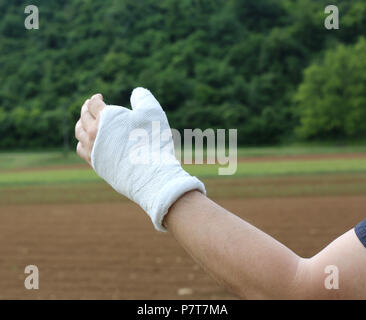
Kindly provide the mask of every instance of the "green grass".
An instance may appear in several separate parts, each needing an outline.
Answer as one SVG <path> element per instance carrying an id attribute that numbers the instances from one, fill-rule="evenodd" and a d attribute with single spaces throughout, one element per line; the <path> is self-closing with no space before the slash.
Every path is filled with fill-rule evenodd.
<path id="1" fill-rule="evenodd" d="M 294 160 L 288 159 L 274 161 L 270 159 L 266 162 L 266 157 L 314 154 L 333 154 L 366 153 L 366 146 L 345 146 L 341 147 L 331 146 L 309 146 L 292 146 L 282 147 L 242 148 L 238 150 L 238 157 L 264 157 L 259 161 L 247 161 L 243 163 L 238 163 L 237 171 L 234 177 L 249 177 L 324 174 L 351 173 L 366 173 L 366 158 L 349 157 L 329 159 L 298 159 Z M 12 152 L 0 153 L 0 187 L 59 184 L 100 182 L 101 180 L 92 170 L 81 167 L 67 167 L 84 163 L 74 152 L 70 152 L 67 158 L 59 151 L 51 151 L 49 152 Z M 203 178 L 224 177 L 232 177 L 234 176 L 218 176 L 219 165 L 186 165 L 186 170 L 193 175 Z M 61 169 L 54 166 L 65 167 Z"/>
<path id="2" fill-rule="evenodd" d="M 219 165 L 188 165 L 184 166 L 187 171 L 200 178 L 204 179 L 209 195 L 218 198 L 243 198 L 277 196 L 352 195 L 366 195 L 366 157 L 351 157 L 296 159 L 287 158 L 274 160 L 273 157 L 282 156 L 313 154 L 331 154 L 366 153 L 363 147 L 312 147 L 276 147 L 239 149 L 238 156 L 255 157 L 263 157 L 263 159 L 249 159 L 238 164 L 237 173 L 233 176 L 218 176 Z M 14 204 L 47 203 L 77 203 L 125 201 L 125 198 L 115 192 L 90 169 L 79 165 L 85 163 L 71 152 L 66 159 L 61 152 L 10 152 L 0 154 L 0 205 Z"/>
<path id="3" fill-rule="evenodd" d="M 63 165 L 80 164 L 85 162 L 77 156 L 75 152 L 70 152 L 66 158 L 63 153 L 58 151 L 54 151 L 52 152 L 0 152 L 0 170 L 18 169 L 29 168 L 42 167 L 46 167 L 58 165 L 62 166 Z"/>
<path id="4" fill-rule="evenodd" d="M 55 170 L 49 169 L 51 170 L 40 170 L 13 172 L 6 172 L 0 174 L 0 187 L 9 186 L 34 185 L 52 184 L 77 183 L 83 183 L 99 181 L 100 179 L 93 170 L 89 169 L 69 169 Z"/>
<path id="5" fill-rule="evenodd" d="M 295 145 L 285 146 L 263 147 L 254 147 L 238 148 L 238 157 L 264 157 L 269 156 L 273 157 L 278 156 L 289 156 L 313 154 L 336 154 L 359 153 L 366 153 L 366 143 L 361 145 L 347 145 L 343 146 L 321 145 Z M 47 167 L 59 165 L 60 166 L 65 165 L 80 164 L 84 162 L 78 157 L 74 151 L 69 152 L 68 157 L 64 157 L 63 153 L 59 151 L 52 151 L 48 152 L 0 152 L 0 170 L 4 170 L 24 168 Z"/>
<path id="6" fill-rule="evenodd" d="M 343 146 L 321 145 L 298 145 L 284 146 L 264 147 L 260 147 L 238 148 L 238 157 L 246 157 L 285 156 L 307 155 L 326 154 L 338 154 L 361 153 L 366 153 L 366 143 L 362 145 L 347 145 Z"/>
<path id="7" fill-rule="evenodd" d="M 238 163 L 237 173 L 233 176 L 220 176 L 223 177 L 256 177 L 296 175 L 327 174 L 352 173 L 366 173 L 366 162 L 365 158 L 345 158 L 343 159 L 302 160 L 290 161 L 267 161 Z M 0 173 L 0 187 L 18 186 L 27 185 L 38 185 L 53 184 L 78 183 L 97 182 L 102 180 L 90 169 L 84 168 L 57 169 L 50 168 L 49 170 L 44 169 L 40 170 L 16 171 L 5 172 Z M 209 178 L 218 177 L 218 165 L 188 165 L 184 168 L 191 174 L 203 178 Z"/>

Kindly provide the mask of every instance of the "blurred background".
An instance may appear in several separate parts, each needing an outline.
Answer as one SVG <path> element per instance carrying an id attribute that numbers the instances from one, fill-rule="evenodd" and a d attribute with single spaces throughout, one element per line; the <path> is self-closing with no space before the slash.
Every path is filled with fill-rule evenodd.
<path id="1" fill-rule="evenodd" d="M 238 128 L 238 171 L 233 177 L 218 177 L 216 165 L 185 165 L 188 171 L 204 180 L 210 197 L 227 208 L 270 234 L 303 256 L 311 256 L 336 237 L 351 228 L 365 217 L 366 191 L 366 2 L 362 0 L 336 0 L 331 2 L 339 8 L 339 30 L 327 30 L 324 25 L 328 1 L 322 0 L 82 0 L 12 1 L 0 0 L 0 298 L 61 299 L 159 299 L 224 299 L 233 297 L 215 284 L 178 245 L 171 236 L 156 233 L 142 210 L 110 188 L 75 155 L 74 127 L 84 101 L 95 93 L 102 93 L 107 103 L 128 106 L 131 90 L 138 86 L 148 87 L 163 105 L 172 127 L 181 131 L 188 128 Z M 24 288 L 24 267 L 30 264 L 38 265 L 40 272 L 40 289 L 32 292 Z M 39 30 L 26 30 L 24 8 L 31 4 L 39 8 Z"/>

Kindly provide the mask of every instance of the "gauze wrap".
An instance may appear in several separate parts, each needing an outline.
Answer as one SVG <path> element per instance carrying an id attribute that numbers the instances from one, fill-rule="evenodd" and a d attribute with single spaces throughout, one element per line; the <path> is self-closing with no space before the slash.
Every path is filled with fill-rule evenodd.
<path id="1" fill-rule="evenodd" d="M 165 215 L 173 203 L 186 192 L 193 190 L 197 190 L 205 194 L 205 188 L 203 183 L 195 177 L 190 176 L 182 167 L 174 155 L 174 146 L 169 124 L 166 115 L 159 103 L 148 89 L 137 88 L 132 92 L 131 99 L 132 110 L 118 106 L 107 106 L 102 110 L 99 118 L 98 131 L 91 154 L 91 162 L 96 173 L 114 188 L 118 192 L 140 205 L 150 217 L 156 229 L 160 231 L 167 231 L 162 224 Z"/>

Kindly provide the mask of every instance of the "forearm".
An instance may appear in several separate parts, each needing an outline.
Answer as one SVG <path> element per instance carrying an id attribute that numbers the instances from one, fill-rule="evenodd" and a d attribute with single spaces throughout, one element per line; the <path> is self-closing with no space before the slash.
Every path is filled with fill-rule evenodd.
<path id="1" fill-rule="evenodd" d="M 192 257 L 209 273 L 219 282 L 241 297 L 250 299 L 271 298 L 301 298 L 302 290 L 298 284 L 303 280 L 306 261 L 295 254 L 283 245 L 263 232 L 214 203 L 199 192 L 193 191 L 180 198 L 170 209 L 164 221 L 167 228 Z"/>

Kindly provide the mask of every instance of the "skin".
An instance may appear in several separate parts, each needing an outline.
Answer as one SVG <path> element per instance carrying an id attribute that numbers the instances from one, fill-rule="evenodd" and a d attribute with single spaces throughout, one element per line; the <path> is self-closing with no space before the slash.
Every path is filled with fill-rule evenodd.
<path id="1" fill-rule="evenodd" d="M 366 249 L 357 237 L 353 228 L 335 240 L 320 252 L 311 258 L 303 258 L 297 255 L 288 248 L 260 230 L 221 207 L 198 191 L 191 191 L 180 198 L 172 205 L 164 220 L 164 224 L 168 230 L 184 248 L 212 277 L 240 298 L 247 299 L 366 299 Z M 78 155 L 90 164 L 90 157 L 97 131 L 100 111 L 105 107 L 102 95 L 97 94 L 85 102 L 81 111 L 81 116 L 75 127 L 75 135 L 79 142 L 77 148 Z M 339 273 L 339 289 L 327 289 L 325 285 L 326 279 L 334 275 L 334 269 L 325 272 L 327 266 L 337 266 Z"/>

